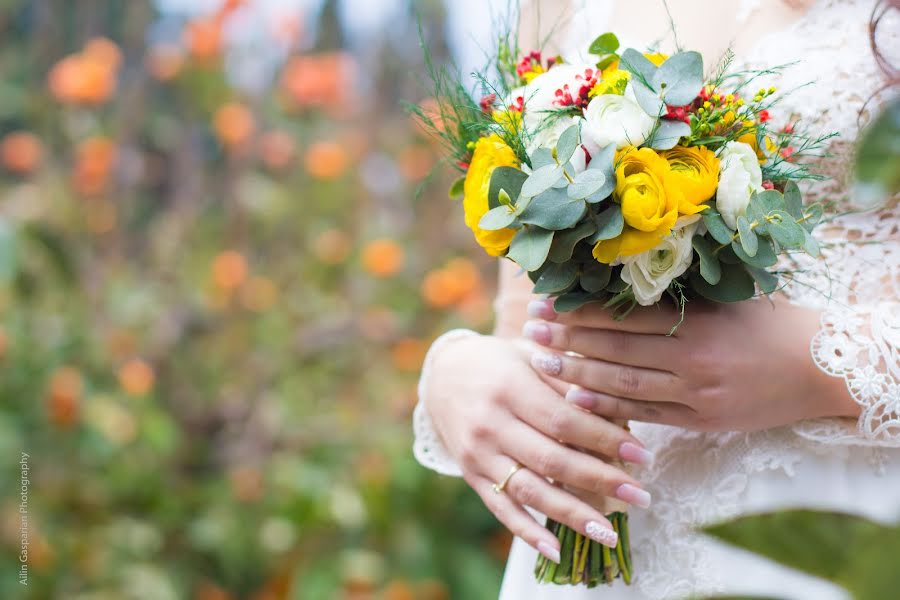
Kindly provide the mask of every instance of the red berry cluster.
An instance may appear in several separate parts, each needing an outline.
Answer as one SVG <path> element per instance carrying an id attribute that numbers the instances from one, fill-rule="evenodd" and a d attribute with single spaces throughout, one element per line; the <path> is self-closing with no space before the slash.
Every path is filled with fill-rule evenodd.
<path id="1" fill-rule="evenodd" d="M 525 75 L 535 70 L 535 67 L 543 67 L 542 60 L 542 53 L 539 51 L 533 51 L 522 57 L 517 66 L 516 72 L 519 77 L 524 79 Z M 548 60 L 546 66 L 543 70 L 548 70 L 556 64 L 557 59 L 554 57 L 549 59 Z"/>
<path id="2" fill-rule="evenodd" d="M 597 84 L 599 80 L 600 72 L 590 68 L 585 70 L 584 74 L 580 74 L 576 76 L 576 80 L 581 83 L 577 92 L 574 96 L 568 83 L 561 89 L 556 90 L 555 94 L 556 96 L 555 105 L 561 107 L 574 107 L 580 110 L 584 110 L 590 101 L 589 93 Z"/>

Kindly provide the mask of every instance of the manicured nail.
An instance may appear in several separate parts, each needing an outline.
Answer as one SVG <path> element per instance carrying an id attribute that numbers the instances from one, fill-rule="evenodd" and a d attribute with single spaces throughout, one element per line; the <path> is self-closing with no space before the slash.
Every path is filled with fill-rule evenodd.
<path id="1" fill-rule="evenodd" d="M 566 400 L 579 407 L 589 411 L 594 409 L 596 405 L 596 394 L 582 388 L 572 387 L 566 392 Z"/>
<path id="2" fill-rule="evenodd" d="M 623 442 L 619 448 L 619 455 L 622 460 L 632 463 L 642 465 L 648 465 L 653 462 L 654 458 L 653 453 L 634 443 L 630 442 Z"/>
<path id="3" fill-rule="evenodd" d="M 591 521 L 586 524 L 585 531 L 586 535 L 592 539 L 604 545 L 614 548 L 616 547 L 618 539 L 618 535 L 614 530 L 595 521 Z"/>
<path id="4" fill-rule="evenodd" d="M 619 486 L 616 491 L 616 497 L 632 505 L 642 508 L 648 508 L 651 503 L 651 494 L 648 492 L 628 483 L 626 483 Z"/>
<path id="5" fill-rule="evenodd" d="M 548 320 L 555 320 L 557 316 L 556 312 L 553 308 L 553 301 L 548 299 L 543 300 L 534 300 L 530 302 L 527 307 L 527 312 L 530 317 Z"/>
<path id="6" fill-rule="evenodd" d="M 534 368 L 552 376 L 556 376 L 560 374 L 562 370 L 562 362 L 559 356 L 553 354 L 541 352 L 535 352 L 532 356 L 531 363 Z"/>
<path id="7" fill-rule="evenodd" d="M 552 335 L 549 327 L 546 323 L 539 321 L 529 321 L 524 324 L 522 333 L 525 337 L 541 345 L 546 346 L 550 344 Z"/>
<path id="8" fill-rule="evenodd" d="M 543 556 L 555 563 L 558 564 L 560 563 L 560 551 L 553 547 L 549 544 L 543 541 L 539 541 L 537 545 L 537 549 Z"/>

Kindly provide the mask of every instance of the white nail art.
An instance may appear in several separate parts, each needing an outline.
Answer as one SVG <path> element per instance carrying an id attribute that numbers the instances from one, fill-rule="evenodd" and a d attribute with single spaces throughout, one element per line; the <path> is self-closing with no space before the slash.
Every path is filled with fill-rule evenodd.
<path id="1" fill-rule="evenodd" d="M 612 547 L 616 546 L 618 539 L 618 534 L 613 530 L 594 521 L 591 521 L 586 524 L 585 531 L 586 535 L 592 539 L 602 544 Z"/>
<path id="2" fill-rule="evenodd" d="M 551 376 L 556 376 L 560 374 L 562 369 L 562 362 L 559 356 L 553 354 L 538 352 L 532 355 L 532 365 L 537 369 Z"/>

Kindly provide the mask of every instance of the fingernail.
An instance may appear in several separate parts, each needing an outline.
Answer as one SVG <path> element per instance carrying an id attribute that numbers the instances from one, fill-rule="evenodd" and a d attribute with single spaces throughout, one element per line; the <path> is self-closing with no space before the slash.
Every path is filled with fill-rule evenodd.
<path id="1" fill-rule="evenodd" d="M 593 410 L 596 405 L 596 394 L 582 388 L 572 387 L 566 392 L 566 400 L 577 406 L 586 410 Z"/>
<path id="2" fill-rule="evenodd" d="M 552 335 L 549 327 L 546 323 L 539 321 L 527 321 L 523 327 L 522 333 L 527 338 L 541 345 L 546 346 L 550 344 Z"/>
<path id="3" fill-rule="evenodd" d="M 532 367 L 552 376 L 556 376 L 560 374 L 562 369 L 562 362 L 559 356 L 553 354 L 541 352 L 535 352 L 532 356 L 531 361 Z"/>
<path id="4" fill-rule="evenodd" d="M 585 531 L 586 535 L 592 539 L 604 545 L 614 548 L 616 547 L 618 539 L 618 535 L 614 530 L 595 521 L 591 521 L 586 524 Z"/>
<path id="5" fill-rule="evenodd" d="M 654 458 L 653 453 L 634 443 L 630 442 L 623 442 L 619 448 L 619 455 L 622 460 L 632 463 L 642 465 L 648 465 L 653 462 Z"/>
<path id="6" fill-rule="evenodd" d="M 650 493 L 631 484 L 626 483 L 619 486 L 616 491 L 616 497 L 632 505 L 642 508 L 648 508 L 651 503 L 651 495 Z"/>
<path id="7" fill-rule="evenodd" d="M 527 307 L 527 312 L 530 317 L 548 320 L 555 320 L 557 314 L 553 307 L 553 301 L 548 299 L 543 300 L 536 300 L 530 301 Z"/>
<path id="8" fill-rule="evenodd" d="M 537 547 L 538 551 L 545 557 L 558 565 L 560 562 L 560 551 L 555 548 L 549 544 L 543 541 L 538 542 Z"/>

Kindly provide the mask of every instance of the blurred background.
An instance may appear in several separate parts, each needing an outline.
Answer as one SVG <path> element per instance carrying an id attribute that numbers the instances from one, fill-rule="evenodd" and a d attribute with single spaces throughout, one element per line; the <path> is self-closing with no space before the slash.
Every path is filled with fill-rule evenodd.
<path id="1" fill-rule="evenodd" d="M 3 471 L 1 597 L 45 599 L 440 599 L 496 597 L 509 539 L 463 482 L 433 475 L 413 462 L 410 421 L 419 364 L 432 338 L 452 326 L 490 327 L 493 266 L 469 240 L 457 205 L 445 196 L 454 170 L 436 164 L 439 151 L 408 116 L 401 101 L 427 102 L 415 12 L 419 13 L 431 51 L 440 63 L 454 57 L 463 69 L 481 58 L 478 41 L 490 36 L 490 20 L 470 18 L 486 2 L 450 0 L 78 0 L 0 0 L 0 447 Z M 21 499 L 21 453 L 27 454 L 28 586 L 20 585 Z"/>

